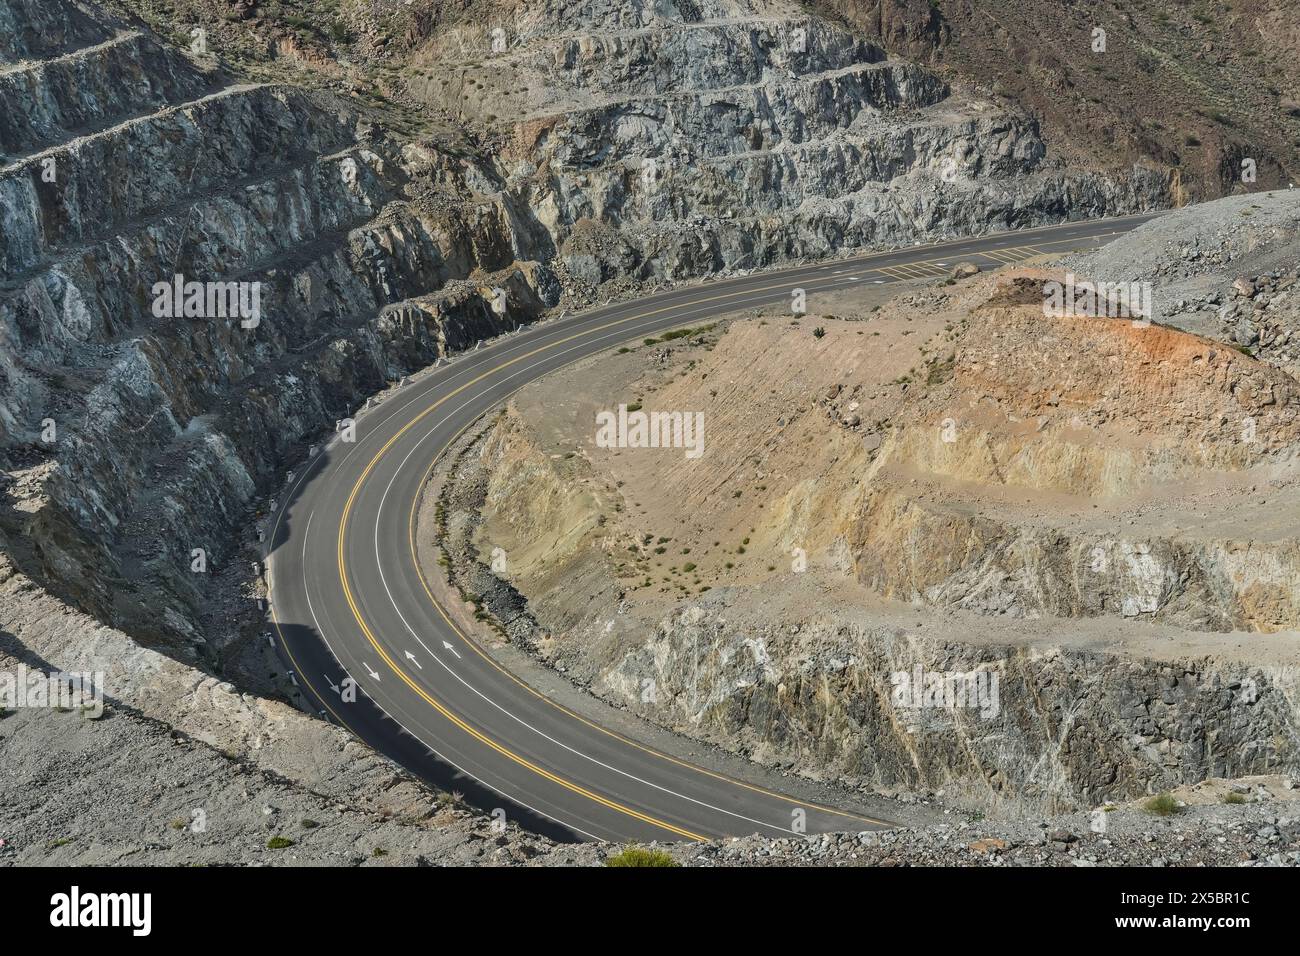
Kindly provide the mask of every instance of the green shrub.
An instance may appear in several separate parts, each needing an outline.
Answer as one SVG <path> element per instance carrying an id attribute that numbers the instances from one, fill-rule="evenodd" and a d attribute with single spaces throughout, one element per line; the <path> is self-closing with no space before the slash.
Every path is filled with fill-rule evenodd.
<path id="1" fill-rule="evenodd" d="M 637 847 L 630 847 L 610 857 L 605 860 L 605 865 L 609 867 L 677 867 L 678 865 L 669 854 L 663 851 Z"/>
<path id="2" fill-rule="evenodd" d="M 1143 804 L 1143 809 L 1150 813 L 1161 816 L 1169 816 L 1178 813 L 1181 809 L 1176 799 L 1170 794 L 1166 792 L 1154 796 Z"/>
<path id="3" fill-rule="evenodd" d="M 267 848 L 273 850 L 284 849 L 294 845 L 294 841 L 290 839 L 280 836 L 275 836 L 267 841 Z"/>

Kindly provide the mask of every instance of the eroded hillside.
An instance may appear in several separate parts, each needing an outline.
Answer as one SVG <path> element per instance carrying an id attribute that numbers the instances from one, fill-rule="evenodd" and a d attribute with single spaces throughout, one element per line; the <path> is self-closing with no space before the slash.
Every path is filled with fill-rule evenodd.
<path id="1" fill-rule="evenodd" d="M 1156 323 L 1097 314 L 1045 316 L 1043 284 L 1067 278 L 1062 268 L 1037 265 L 906 293 L 881 306 L 848 297 L 800 318 L 767 310 L 586 362 L 526 388 L 457 460 L 451 487 L 477 489 L 467 497 L 443 496 L 442 540 L 463 587 L 503 622 L 505 633 L 605 695 L 672 725 L 814 775 L 837 774 L 887 787 L 940 786 L 986 806 L 1080 806 L 1215 775 L 1293 766 L 1297 758 L 1295 632 L 1300 629 L 1299 386 L 1288 373 L 1221 342 Z M 942 672 L 997 671 L 1001 681 L 1000 717 L 909 712 L 891 700 L 891 676 L 918 668 Z M 600 447 L 595 415 L 619 407 L 702 412 L 706 451 L 696 459 L 675 448 Z M 1149 244 L 1179 226 L 1161 220 L 1137 231 Z"/>

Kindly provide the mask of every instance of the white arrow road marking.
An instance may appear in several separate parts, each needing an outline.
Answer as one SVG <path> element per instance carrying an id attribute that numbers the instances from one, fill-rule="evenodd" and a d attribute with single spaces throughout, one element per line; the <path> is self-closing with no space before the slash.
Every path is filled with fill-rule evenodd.
<path id="1" fill-rule="evenodd" d="M 520 718 L 514 716 L 513 714 L 509 714 L 495 702 L 491 701 L 475 688 L 465 685 L 480 697 L 487 701 L 499 710 L 501 710 L 521 723 L 524 723 L 518 719 Z M 395 409 L 392 411 L 391 415 L 394 416 L 401 413 L 407 406 L 414 403 L 419 400 L 419 397 L 413 397 L 408 402 L 404 403 L 401 408 Z M 559 354 L 563 354 L 577 350 L 581 348 L 585 345 L 590 345 L 592 341 L 588 340 L 580 345 L 576 345 L 571 347 L 567 349 L 562 350 Z M 378 681 L 379 677 L 378 673 L 371 669 L 368 664 L 364 664 L 368 672 Z M 309 608 L 312 612 L 313 619 L 315 619 L 315 614 L 314 609 L 311 608 L 311 603 L 310 592 L 308 588 L 307 593 L 307 599 Z M 454 647 L 448 642 L 444 642 L 444 646 L 449 650 L 453 651 L 459 659 L 460 656 L 459 653 L 455 651 Z M 601 339 L 613 338 L 621 333 L 610 333 L 610 334 L 598 337 Z M 328 637 L 324 633 L 318 626 L 318 630 L 326 641 L 327 647 L 329 644 Z M 382 498 L 381 500 L 380 506 L 381 514 L 384 501 L 387 497 L 388 489 L 386 489 L 383 500 Z M 632 325 L 630 329 L 626 329 L 622 330 L 622 334 L 626 334 L 629 330 L 636 329 L 639 327 L 636 325 Z M 535 367 L 544 363 L 541 360 L 528 367 L 529 368 Z M 355 447 L 349 451 L 348 455 L 349 457 L 357 451 L 356 447 Z M 381 580 L 385 579 L 384 578 L 383 571 L 381 565 L 380 572 Z M 520 373 L 516 373 L 508 377 L 510 379 L 517 377 Z M 472 403 L 472 399 L 465 402 L 463 407 L 468 405 Z M 566 746 L 565 748 L 575 753 L 579 753 L 571 748 Z M 625 776 L 631 776 L 624 772 L 620 771 L 616 771 Z M 306 550 L 306 537 L 305 535 L 304 544 L 304 554 Z M 434 655 L 434 659 L 441 664 L 441 660 Z M 773 827 L 774 829 L 778 829 L 785 830 L 785 827 Z M 308 534 L 310 530 L 310 518 L 309 516 L 308 529 Z M 876 280 L 877 284 L 885 284 L 880 280 Z M 385 715 L 388 719 L 393 719 L 386 712 Z M 376 523 L 376 535 L 378 531 L 378 520 Z M 590 760 L 594 758 L 592 758 L 584 754 L 582 756 L 586 757 Z M 387 583 L 388 582 L 384 581 L 384 585 L 387 591 Z M 392 483 L 390 480 L 389 489 L 391 489 Z M 431 433 L 436 431 L 436 428 L 431 430 Z M 656 787 L 656 789 L 667 789 L 660 787 Z M 730 812 L 725 810 L 721 812 L 727 813 Z M 737 816 L 738 815 L 733 813 L 729 815 Z M 767 826 L 772 826 L 769 824 L 761 824 Z M 691 801 L 698 803 L 701 801 Z M 422 438 L 420 443 L 424 442 Z M 333 649 L 331 646 L 331 650 L 333 653 Z M 336 660 L 337 658 L 337 654 L 335 654 Z M 558 741 L 554 741 L 552 742 L 558 743 Z M 403 623 L 406 623 L 403 618 Z M 678 316 L 681 318 L 685 316 Z M 404 460 L 403 465 L 406 464 Z M 400 616 L 400 609 L 398 612 Z M 460 682 L 465 683 L 463 680 Z M 408 459 L 410 456 L 408 453 Z M 390 601 L 391 599 L 391 593 L 390 595 Z M 712 809 L 718 809 L 717 807 Z M 758 822 L 757 820 L 752 822 Z M 786 830 L 785 832 L 791 832 Z M 610 769 L 615 769 L 613 768 L 607 768 Z M 396 609 L 396 605 L 394 604 L 394 605 Z M 562 746 L 566 745 L 560 744 Z M 428 437 L 427 435 L 424 437 Z"/>
<path id="2" fill-rule="evenodd" d="M 419 662 L 413 653 L 408 650 L 405 652 L 405 656 L 419 669 L 423 670 L 423 666 Z"/>
<path id="3" fill-rule="evenodd" d="M 322 675 L 324 676 L 329 687 L 335 694 L 341 696 L 341 688 L 329 679 L 328 675 Z"/>
<path id="4" fill-rule="evenodd" d="M 363 665 L 373 680 L 380 681 L 380 676 L 378 672 L 372 669 L 368 663 L 363 661 Z"/>
<path id="5" fill-rule="evenodd" d="M 713 805 L 643 779 L 621 769 L 605 763 L 550 736 L 525 721 L 486 695 L 455 672 L 425 644 L 402 613 L 387 582 L 380 551 L 379 532 L 384 507 L 398 475 L 405 469 L 407 463 L 423 443 L 447 424 L 454 415 L 474 402 L 476 398 L 470 398 L 426 431 L 405 455 L 381 496 L 375 521 L 374 542 L 376 569 L 391 605 L 410 635 L 428 651 L 435 661 L 468 690 L 504 715 L 556 745 L 605 769 L 641 784 L 714 811 L 781 832 L 790 833 L 795 831 L 780 824 L 773 824 Z M 507 377 L 503 381 L 509 381 L 546 362 L 546 358 L 539 360 Z M 452 644 L 444 639 L 442 643 L 445 649 L 460 657 Z M 582 345 L 576 345 L 557 354 L 562 354 L 579 349 Z M 620 333 L 612 333 L 599 338 L 611 338 Z"/>
<path id="6" fill-rule="evenodd" d="M 410 405 L 415 403 L 416 401 L 420 400 L 420 396 L 415 396 L 413 395 L 408 402 L 403 403 L 402 407 L 392 410 L 390 417 L 395 416 L 405 410 L 406 407 Z M 311 603 L 310 590 L 306 588 L 307 594 L 307 600 L 309 608 L 312 613 L 313 619 L 315 619 L 315 615 L 314 608 L 311 607 Z M 368 664 L 365 665 L 367 672 L 371 674 L 378 682 L 379 676 L 377 672 L 370 668 Z M 322 638 L 324 639 L 327 646 L 331 646 L 327 636 L 322 629 L 320 629 L 318 625 L 318 630 L 321 634 Z M 560 354 L 562 354 L 573 351 L 577 350 L 583 346 L 576 345 L 568 349 L 563 350 Z M 617 333 L 612 333 L 609 335 L 599 337 L 603 339 L 606 338 L 614 338 Z M 355 447 L 349 451 L 348 455 L 349 457 L 356 452 L 357 448 Z M 450 646 L 449 642 L 443 642 L 447 645 L 447 649 L 454 651 L 454 647 Z M 481 697 L 484 696 L 474 688 L 469 688 Z M 331 651 L 334 655 L 337 661 L 338 655 L 334 651 L 333 647 L 330 647 Z M 494 702 L 488 701 L 496 707 L 503 710 L 500 706 Z M 304 538 L 304 554 L 306 551 L 306 535 Z M 876 280 L 876 284 L 885 284 L 880 280 Z M 310 530 L 310 517 L 309 515 L 308 530 L 308 534 Z M 391 716 L 385 713 L 385 717 L 392 720 Z M 630 329 L 637 329 L 638 327 L 637 325 L 633 325 Z M 540 362 L 534 363 L 534 366 L 539 365 L 543 363 L 539 361 Z M 380 569 L 381 579 L 383 578 L 382 568 Z M 468 400 L 465 405 L 472 404 Z M 381 513 L 382 509 L 383 502 L 381 499 Z M 282 513 L 278 518 L 283 518 Z M 589 341 L 583 344 L 590 344 L 590 341 Z M 511 378 L 517 377 L 513 375 L 509 377 Z M 385 499 L 387 496 L 387 492 L 385 492 Z M 385 588 L 387 588 L 387 584 L 385 581 Z M 631 330 L 622 330 L 626 332 Z M 624 773 L 623 776 L 629 776 Z M 518 718 L 516 717 L 513 719 L 518 720 Z M 435 660 L 439 660 L 435 656 Z M 573 748 L 565 748 L 571 750 Z M 277 526 L 279 522 L 277 519 Z M 460 656 L 457 652 L 458 658 Z M 656 788 L 659 789 L 665 789 L 663 788 Z M 391 481 L 390 483 L 390 489 L 391 487 Z M 513 717 L 515 715 L 509 715 Z M 435 752 L 432 749 L 431 752 Z M 587 759 L 593 759 L 588 757 Z M 778 829 L 784 829 L 783 827 Z M 441 663 L 440 659 L 438 662 Z M 698 801 L 692 801 L 695 802 L 700 802 Z M 727 812 L 726 810 L 722 812 Z M 400 610 L 398 613 L 400 614 Z M 408 733 L 410 732 L 408 729 Z M 382 712 L 382 707 L 381 710 Z M 582 755 L 585 756 L 587 755 Z M 713 808 L 716 809 L 718 808 Z M 736 814 L 731 814 L 734 815 Z M 785 831 L 788 832 L 790 831 Z"/>
<path id="7" fill-rule="evenodd" d="M 503 797 L 536 814 L 598 842 L 603 842 L 602 838 L 569 822 L 560 819 L 526 802 L 525 795 L 506 785 L 506 781 L 500 780 L 496 783 L 482 778 L 475 778 Z M 302 552 L 303 560 L 303 591 L 310 615 L 318 633 L 337 662 L 342 664 L 316 614 L 306 574 L 306 558 L 310 537 L 312 512 L 305 527 Z M 441 754 L 426 741 L 412 731 L 407 731 L 423 744 L 433 758 L 445 762 L 466 777 L 474 776 L 448 756 Z M 371 702 L 387 720 L 392 718 L 379 702 L 372 697 Z M 360 446 L 355 446 L 347 453 L 349 457 Z M 340 722 L 347 728 L 347 723 L 340 718 Z M 279 518 L 275 528 L 278 533 Z M 392 414 L 400 414 L 400 408 Z"/>

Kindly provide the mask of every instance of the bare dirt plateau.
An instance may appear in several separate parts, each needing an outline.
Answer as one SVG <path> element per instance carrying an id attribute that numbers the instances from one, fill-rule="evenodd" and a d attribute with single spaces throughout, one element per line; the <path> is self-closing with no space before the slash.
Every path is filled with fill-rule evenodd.
<path id="1" fill-rule="evenodd" d="M 611 597 L 658 615 L 681 599 L 721 587 L 755 587 L 765 605 L 782 599 L 811 612 L 834 596 L 860 607 L 889 609 L 889 599 L 1024 618 L 1063 617 L 1116 616 L 1226 634 L 1185 639 L 1202 648 L 1233 647 L 1289 661 L 1293 642 L 1227 636 L 1233 631 L 1281 631 L 1296 627 L 1296 488 L 1297 385 L 1290 377 L 1222 344 L 1167 328 L 1104 318 L 1047 319 L 1023 297 L 1053 274 L 1012 269 L 962 286 L 909 292 L 882 308 L 822 303 L 819 313 L 796 318 L 774 313 L 729 317 L 674 340 L 602 355 L 534 384 L 517 394 L 480 447 L 490 475 L 477 542 L 479 553 L 506 552 L 506 578 L 536 603 L 555 587 L 560 610 L 591 595 L 562 585 L 575 569 L 599 563 Z M 703 413 L 706 452 L 695 460 L 679 449 L 597 447 L 596 415 L 619 407 Z M 1156 632 L 1143 625 L 1121 639 L 1145 647 Z M 1048 559 L 1066 566 L 1034 567 L 1030 542 Z M 1057 629 L 1040 619 L 1034 633 Z M 1187 566 L 1158 566 L 1167 557 Z M 1103 631 L 1116 641 L 1114 620 Z"/>

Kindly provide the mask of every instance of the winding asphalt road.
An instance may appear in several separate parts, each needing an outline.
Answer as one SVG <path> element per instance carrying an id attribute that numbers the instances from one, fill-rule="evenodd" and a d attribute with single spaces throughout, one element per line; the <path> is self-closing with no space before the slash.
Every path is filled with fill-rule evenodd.
<path id="1" fill-rule="evenodd" d="M 888 823 L 766 790 L 690 764 L 607 730 L 557 704 L 508 672 L 454 625 L 435 599 L 415 559 L 414 519 L 420 490 L 437 457 L 475 420 L 524 384 L 575 360 L 629 341 L 740 309 L 788 299 L 796 286 L 815 293 L 944 274 L 964 259 L 992 268 L 1042 253 L 1099 245 L 1153 217 L 1145 215 L 1010 232 L 687 286 L 525 328 L 422 375 L 358 418 L 356 441 L 331 443 L 293 476 L 274 514 L 266 559 L 275 640 L 301 689 L 326 713 L 371 745 L 441 789 L 459 791 L 484 810 L 500 809 L 507 820 L 556 838 L 627 841 L 711 839 L 757 832 L 769 836 L 882 827 Z"/>

